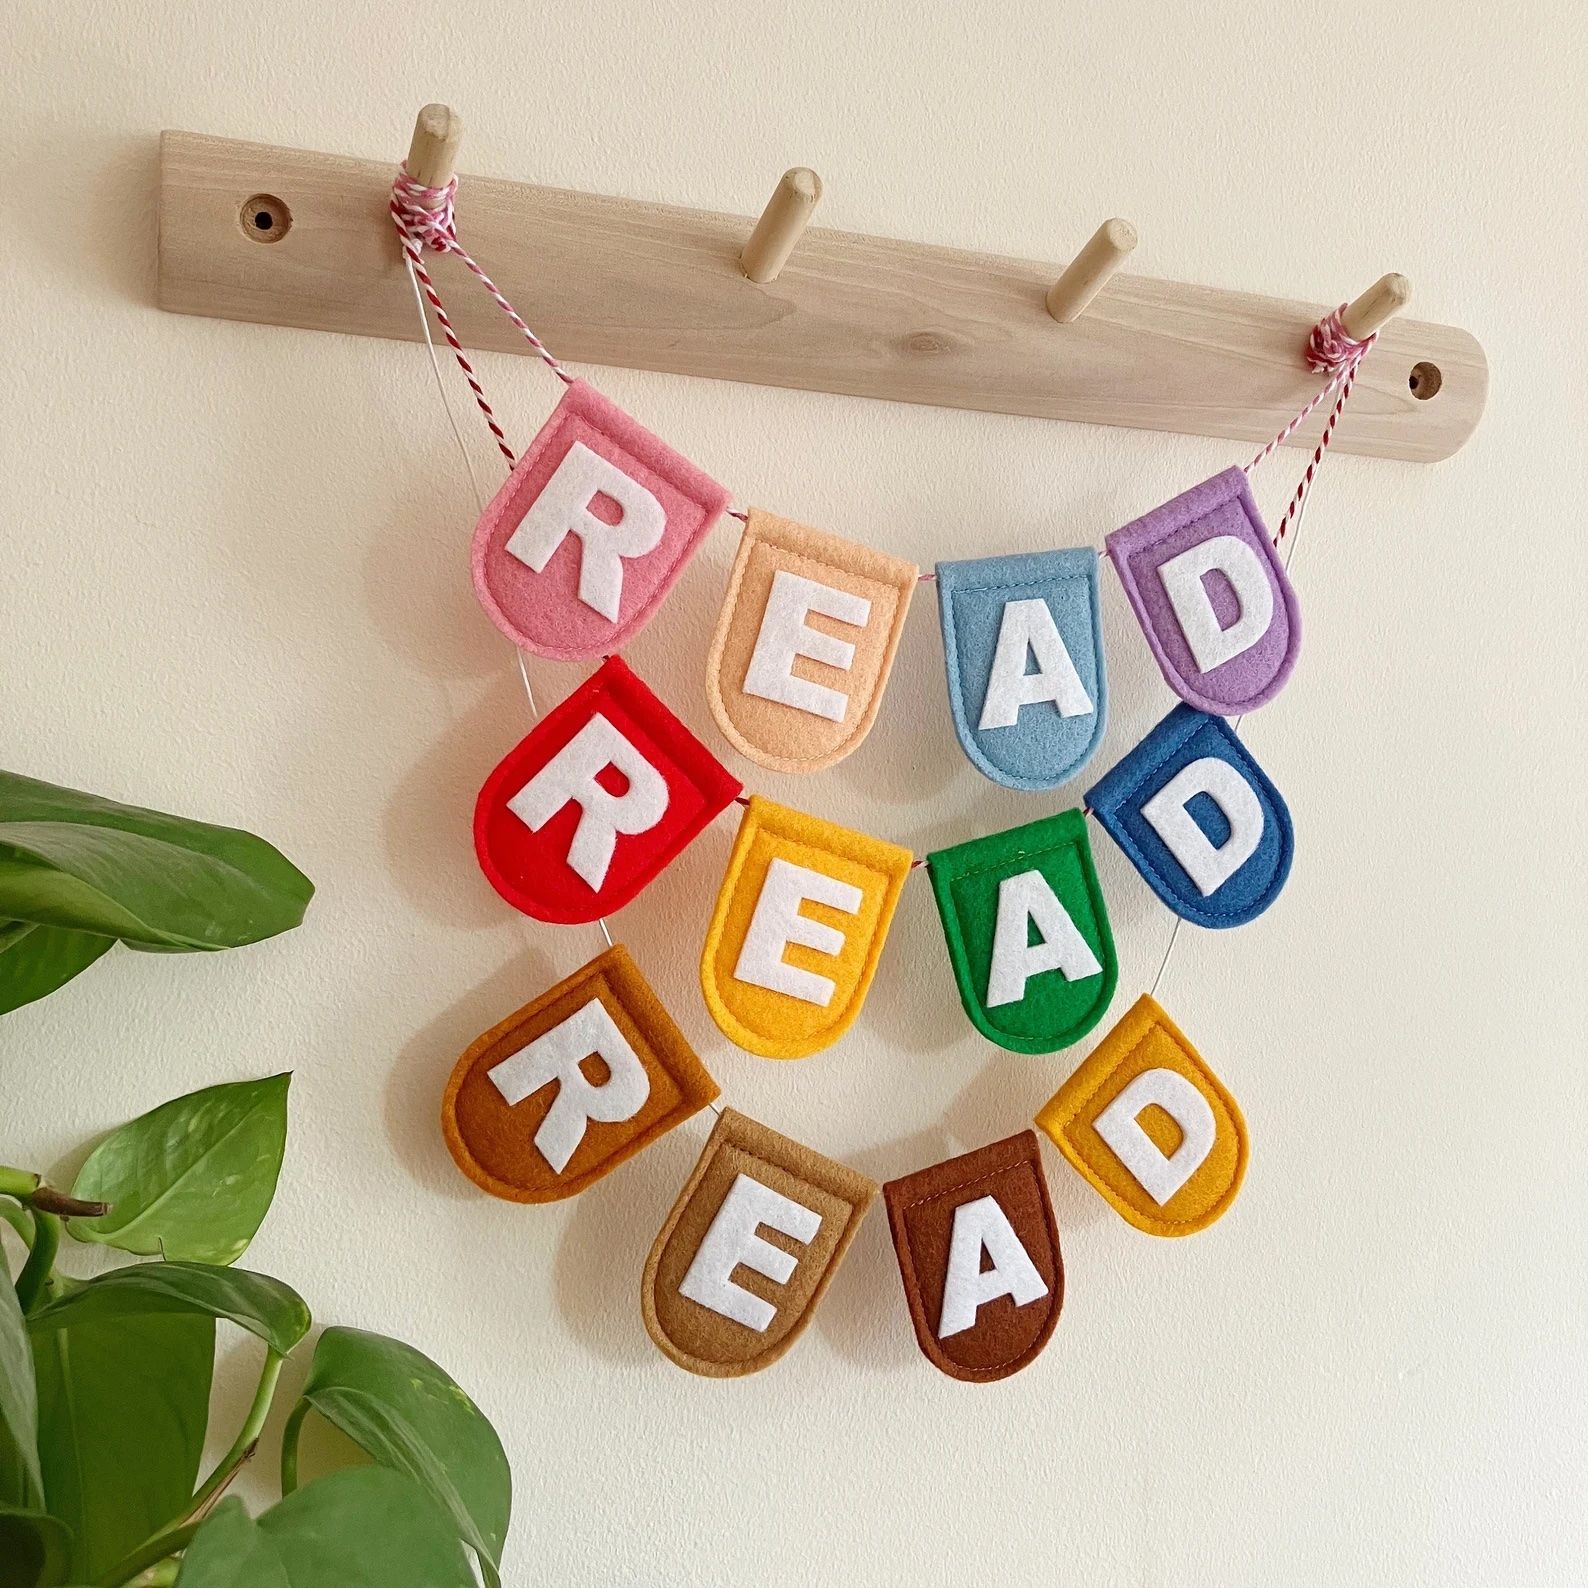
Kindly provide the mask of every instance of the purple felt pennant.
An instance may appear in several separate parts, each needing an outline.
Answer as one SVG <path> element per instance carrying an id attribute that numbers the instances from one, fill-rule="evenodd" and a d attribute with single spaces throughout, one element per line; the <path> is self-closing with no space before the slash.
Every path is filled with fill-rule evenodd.
<path id="1" fill-rule="evenodd" d="M 1166 680 L 1183 700 L 1202 711 L 1229 717 L 1261 706 L 1279 692 L 1292 671 L 1300 645 L 1300 616 L 1295 594 L 1255 505 L 1244 470 L 1232 467 L 1108 535 L 1105 547 Z"/>

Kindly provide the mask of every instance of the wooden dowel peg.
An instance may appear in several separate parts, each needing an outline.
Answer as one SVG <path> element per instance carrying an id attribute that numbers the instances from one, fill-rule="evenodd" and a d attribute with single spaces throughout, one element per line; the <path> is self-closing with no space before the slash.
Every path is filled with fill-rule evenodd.
<path id="1" fill-rule="evenodd" d="M 786 263 L 810 219 L 822 192 L 822 184 L 816 172 L 808 168 L 792 168 L 784 173 L 741 253 L 740 262 L 745 275 L 752 283 L 765 284 L 774 281 Z"/>
<path id="2" fill-rule="evenodd" d="M 405 165 L 410 177 L 429 189 L 443 187 L 452 179 L 464 129 L 461 116 L 445 104 L 432 103 L 423 107 L 417 115 Z"/>
<path id="3" fill-rule="evenodd" d="M 1061 323 L 1071 323 L 1079 317 L 1137 244 L 1137 232 L 1130 222 L 1113 217 L 1102 224 L 1047 293 L 1046 306 L 1053 319 Z"/>
<path id="4" fill-rule="evenodd" d="M 1383 276 L 1347 306 L 1341 316 L 1342 327 L 1353 340 L 1360 341 L 1382 328 L 1388 321 L 1405 308 L 1410 300 L 1411 286 L 1407 277 L 1396 272 Z"/>

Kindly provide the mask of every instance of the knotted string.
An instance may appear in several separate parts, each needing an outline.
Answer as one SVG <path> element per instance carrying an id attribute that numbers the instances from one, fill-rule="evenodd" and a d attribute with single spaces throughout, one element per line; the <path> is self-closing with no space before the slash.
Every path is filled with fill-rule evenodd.
<path id="1" fill-rule="evenodd" d="M 1344 328 L 1343 317 L 1344 303 L 1317 323 L 1310 332 L 1305 355 L 1310 369 L 1329 378 L 1323 387 L 1244 468 L 1248 474 L 1274 452 L 1331 393 L 1339 392 L 1314 451 L 1272 541 L 1276 548 L 1283 539 L 1294 517 L 1301 508 L 1333 436 L 1338 420 L 1350 395 L 1362 360 L 1377 340 L 1377 331 L 1362 340 L 1353 339 Z"/>

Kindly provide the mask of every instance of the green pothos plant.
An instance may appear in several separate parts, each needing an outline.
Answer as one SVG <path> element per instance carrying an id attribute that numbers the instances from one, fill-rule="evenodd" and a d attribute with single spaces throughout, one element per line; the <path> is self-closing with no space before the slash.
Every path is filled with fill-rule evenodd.
<path id="1" fill-rule="evenodd" d="M 153 1109 L 100 1141 L 66 1194 L 24 1169 L 0 1166 L 0 1220 L 15 1238 L 0 1241 L 0 1588 L 156 1588 L 467 1588 L 479 1576 L 496 1588 L 510 1508 L 510 1473 L 493 1428 L 446 1372 L 412 1347 L 380 1335 L 334 1326 L 320 1334 L 283 1432 L 279 1502 L 253 1516 L 228 1489 L 254 1454 L 279 1394 L 288 1357 L 305 1350 L 312 1320 L 305 1302 L 281 1280 L 235 1268 L 273 1201 L 286 1143 L 288 1075 L 201 1090 Z M 0 772 L 0 1015 L 53 992 L 119 944 L 151 952 L 213 951 L 253 943 L 299 925 L 314 889 L 307 878 L 271 845 L 247 832 L 195 822 Z M 257 1387 L 223 1454 L 204 1470 L 218 1323 L 248 1332 L 263 1351 Z M 370 1460 L 299 1484 L 299 1438 L 310 1415 L 336 1425 Z M 79 1280 L 59 1269 L 63 1233 L 147 1259 Z M 0 1069 L 0 1098 L 18 1084 Z"/>
<path id="2" fill-rule="evenodd" d="M 286 1141 L 288 1075 L 216 1086 L 170 1101 L 112 1132 L 92 1151 L 67 1195 L 26 1171 L 0 1166 L 0 1213 L 26 1252 L 14 1279 L 0 1258 L 0 1588 L 177 1584 L 183 1588 L 467 1588 L 475 1581 L 466 1551 L 471 1551 L 487 1584 L 496 1585 L 510 1510 L 510 1474 L 502 1446 L 489 1422 L 444 1370 L 404 1342 L 336 1326 L 320 1334 L 283 1432 L 279 1502 L 253 1517 L 227 1489 L 253 1456 L 279 1394 L 284 1365 L 311 1332 L 310 1310 L 295 1291 L 276 1278 L 230 1266 L 246 1250 L 274 1196 Z M 263 1354 L 257 1387 L 225 1452 L 203 1473 L 218 1322 L 255 1335 Z M 321 1416 L 363 1449 L 371 1461 L 299 1483 L 299 1442 L 306 1417 Z M 77 1239 L 152 1259 L 74 1280 L 57 1267 L 63 1229 Z"/>

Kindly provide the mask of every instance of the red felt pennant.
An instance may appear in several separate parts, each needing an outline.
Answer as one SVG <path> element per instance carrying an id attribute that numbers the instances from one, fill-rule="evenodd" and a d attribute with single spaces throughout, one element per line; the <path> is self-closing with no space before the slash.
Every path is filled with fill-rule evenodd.
<path id="1" fill-rule="evenodd" d="M 488 776 L 475 806 L 474 837 L 481 870 L 503 898 L 526 915 L 552 923 L 590 922 L 626 904 L 663 870 L 741 791 L 740 784 L 619 657 L 613 657 L 539 722 Z"/>

